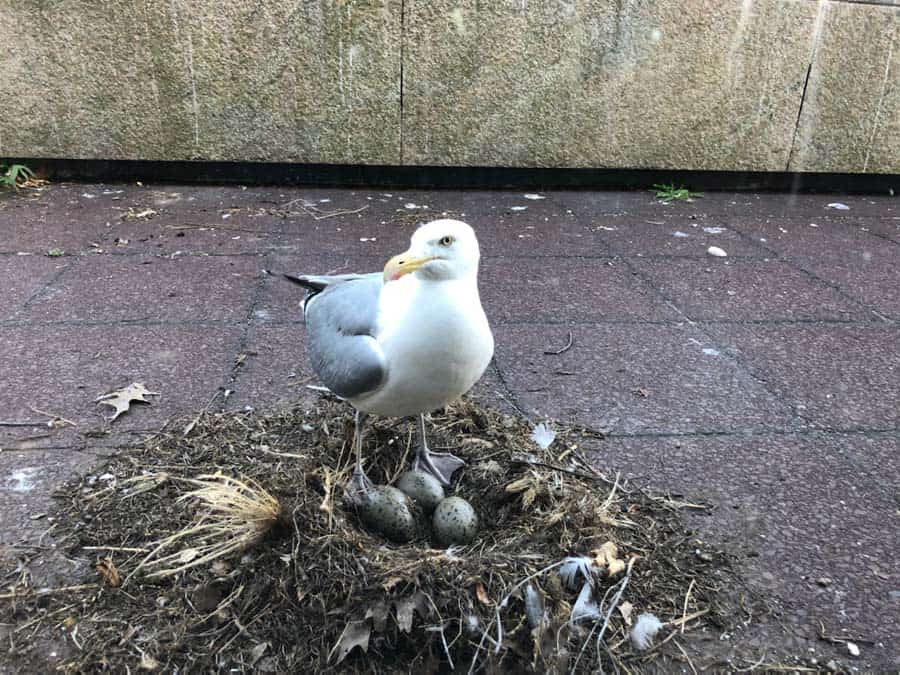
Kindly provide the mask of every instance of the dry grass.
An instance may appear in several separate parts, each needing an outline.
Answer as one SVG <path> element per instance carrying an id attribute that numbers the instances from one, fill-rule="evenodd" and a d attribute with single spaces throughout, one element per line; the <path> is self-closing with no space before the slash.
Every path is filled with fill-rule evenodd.
<path id="1" fill-rule="evenodd" d="M 134 568 L 128 578 L 140 573 L 150 579 L 160 579 L 176 575 L 195 567 L 208 564 L 236 552 L 242 552 L 261 542 L 283 516 L 281 504 L 252 478 L 240 479 L 218 474 L 201 476 L 186 481 L 197 488 L 179 497 L 178 501 L 198 501 L 201 511 L 195 522 L 159 540 L 144 546 L 153 550 Z"/>
<path id="2" fill-rule="evenodd" d="M 163 671 L 249 670 L 339 672 L 589 672 L 598 668 L 632 670 L 658 659 L 683 660 L 680 645 L 696 628 L 727 625 L 732 608 L 719 591 L 733 579 L 725 556 L 692 538 L 679 520 L 679 504 L 639 492 L 597 471 L 580 453 L 586 432 L 562 429 L 549 449 L 541 452 L 531 440 L 529 423 L 465 400 L 433 416 L 432 447 L 453 450 L 468 462 L 453 491 L 473 504 L 483 524 L 474 545 L 445 551 L 431 547 L 427 522 L 420 537 L 407 545 L 393 545 L 365 528 L 343 498 L 343 486 L 351 469 L 352 414 L 347 405 L 322 397 L 311 409 L 295 408 L 268 413 L 203 414 L 186 437 L 182 420 L 141 448 L 124 453 L 96 471 L 115 475 L 116 484 L 97 490 L 86 479 L 61 490 L 56 530 L 70 555 L 90 562 L 88 577 L 74 590 L 40 596 L 20 586 L 7 607 L 27 629 L 16 633 L 12 648 L 25 651 L 61 626 L 71 647 L 64 666 L 73 673 L 108 668 L 119 672 L 153 663 Z M 377 483 L 389 482 L 406 465 L 414 429 L 409 421 L 379 420 L 366 437 L 367 473 Z M 597 620 L 572 622 L 577 593 L 562 585 L 557 569 L 567 556 L 591 557 L 604 572 L 591 581 Z M 631 652 L 626 615 L 616 608 L 625 602 L 666 622 L 658 648 L 642 653 Z M 118 588 L 104 582 L 114 568 L 126 581 Z"/>

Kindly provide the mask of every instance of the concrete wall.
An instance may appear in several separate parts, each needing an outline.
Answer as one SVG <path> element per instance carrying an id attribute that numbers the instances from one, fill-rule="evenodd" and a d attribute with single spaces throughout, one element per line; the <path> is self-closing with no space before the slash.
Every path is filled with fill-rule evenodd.
<path id="1" fill-rule="evenodd" d="M 0 156 L 160 159 L 217 159 L 379 164 L 604 167 L 900 173 L 900 0 L 862 3 L 807 0 L 328 0 L 149 0 L 18 0 L 0 5 Z"/>

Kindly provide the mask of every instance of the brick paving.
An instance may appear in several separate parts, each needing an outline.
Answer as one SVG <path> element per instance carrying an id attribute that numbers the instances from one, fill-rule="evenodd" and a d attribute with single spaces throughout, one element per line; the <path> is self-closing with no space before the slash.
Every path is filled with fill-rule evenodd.
<path id="1" fill-rule="evenodd" d="M 74 420 L 76 429 L 0 427 L 0 559 L 4 575 L 21 551 L 46 550 L 32 566 L 35 579 L 55 584 L 78 575 L 77 561 L 59 564 L 45 518 L 55 486 L 177 415 L 203 408 L 217 391 L 228 391 L 226 409 L 263 408 L 298 399 L 309 381 L 295 288 L 259 274 L 263 268 L 308 272 L 375 270 L 404 247 L 415 225 L 446 213 L 475 225 L 483 246 L 482 295 L 498 341 L 495 361 L 477 392 L 496 405 L 605 430 L 609 436 L 588 448 L 599 466 L 621 472 L 636 483 L 714 505 L 711 514 L 687 517 L 699 535 L 738 554 L 749 590 L 765 595 L 775 613 L 729 635 L 698 637 L 690 646 L 702 666 L 704 654 L 773 661 L 785 653 L 839 661 L 866 671 L 900 668 L 900 324 L 900 201 L 889 197 L 711 193 L 692 203 L 660 204 L 647 192 L 550 192 L 541 200 L 527 200 L 521 192 L 405 191 L 73 184 L 0 197 L 0 420 L 42 420 L 34 407 Z M 94 397 L 131 381 L 142 381 L 161 398 L 107 426 Z M 862 637 L 860 658 L 816 638 L 820 621 L 830 633 Z M 711 244 L 728 251 L 726 259 L 706 255 Z M 571 332 L 574 346 L 560 355 L 544 353 L 564 346 Z M 849 211 L 827 207 L 841 201 Z"/>

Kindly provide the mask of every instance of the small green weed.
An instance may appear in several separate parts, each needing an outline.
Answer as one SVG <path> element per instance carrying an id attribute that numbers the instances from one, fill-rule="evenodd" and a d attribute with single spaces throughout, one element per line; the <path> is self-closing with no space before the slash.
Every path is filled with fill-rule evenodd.
<path id="1" fill-rule="evenodd" d="M 0 187 L 7 188 L 14 188 L 18 189 L 20 183 L 23 183 L 36 178 L 36 174 L 28 167 L 22 164 L 11 164 L 13 165 L 0 164 Z"/>
<path id="2" fill-rule="evenodd" d="M 690 201 L 696 198 L 701 198 L 704 193 L 697 192 L 693 192 L 682 186 L 677 187 L 673 184 L 656 184 L 652 186 L 657 198 L 664 203 L 669 203 L 673 201 Z"/>
<path id="3" fill-rule="evenodd" d="M 58 248 L 54 248 L 47 251 L 46 255 L 49 257 L 61 257 L 65 255 L 65 251 Z"/>

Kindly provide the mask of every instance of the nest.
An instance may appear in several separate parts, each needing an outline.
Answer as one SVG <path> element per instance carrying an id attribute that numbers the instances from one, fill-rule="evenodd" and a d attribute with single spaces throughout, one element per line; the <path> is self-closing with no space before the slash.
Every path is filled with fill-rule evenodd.
<path id="1" fill-rule="evenodd" d="M 449 672 L 583 672 L 634 666 L 673 652 L 673 635 L 701 627 L 725 627 L 729 608 L 718 588 L 731 572 L 723 555 L 692 539 L 678 516 L 683 504 L 631 490 L 596 470 L 579 451 L 586 431 L 562 429 L 546 451 L 537 447 L 527 422 L 465 400 L 433 415 L 429 438 L 434 450 L 451 450 L 468 462 L 450 491 L 470 501 L 482 522 L 473 545 L 444 550 L 431 547 L 427 532 L 410 544 L 394 545 L 364 527 L 342 492 L 352 470 L 352 412 L 346 404 L 323 397 L 310 410 L 299 407 L 268 413 L 206 414 L 194 419 L 186 436 L 182 425 L 116 457 L 99 470 L 106 482 L 88 476 L 61 489 L 56 531 L 72 556 L 93 558 L 90 576 L 77 586 L 46 594 L 20 586 L 0 600 L 24 630 L 15 634 L 19 649 L 26 649 L 43 630 L 58 628 L 71 638 L 63 669 L 76 671 L 143 669 L 194 672 L 252 668 L 264 672 Z M 364 453 L 368 475 L 376 483 L 392 483 L 408 465 L 415 445 L 413 422 L 381 419 L 367 429 Z M 629 638 L 630 627 L 640 613 L 653 613 L 663 625 L 651 648 L 639 650 Z"/>

